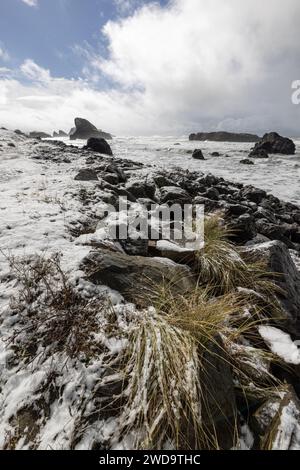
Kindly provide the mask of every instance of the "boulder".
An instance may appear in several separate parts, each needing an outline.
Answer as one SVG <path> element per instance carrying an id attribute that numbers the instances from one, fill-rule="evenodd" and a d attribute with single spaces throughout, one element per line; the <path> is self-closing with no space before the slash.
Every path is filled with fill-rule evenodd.
<path id="1" fill-rule="evenodd" d="M 268 268 L 272 273 L 277 273 L 274 277 L 274 282 L 283 290 L 279 298 L 282 307 L 286 314 L 293 331 L 295 326 L 295 330 L 299 336 L 300 316 L 300 274 L 296 267 L 294 262 L 286 245 L 279 241 L 273 241 L 253 246 L 246 249 L 246 253 L 250 254 L 252 259 L 256 259 L 259 261 L 265 261 Z"/>
<path id="2" fill-rule="evenodd" d="M 112 150 L 110 146 L 106 140 L 104 138 L 90 137 L 87 142 L 86 148 L 94 151 L 99 153 L 111 156 L 113 155 Z"/>
<path id="3" fill-rule="evenodd" d="M 91 169 L 81 169 L 74 179 L 78 181 L 91 181 L 98 180 L 97 172 Z"/>
<path id="4" fill-rule="evenodd" d="M 246 213 L 241 215 L 237 218 L 232 220 L 229 219 L 230 226 L 233 231 L 231 238 L 237 243 L 244 243 L 248 241 L 253 239 L 257 234 L 257 230 L 255 224 L 255 218 L 250 214 Z"/>
<path id="5" fill-rule="evenodd" d="M 72 128 L 69 135 L 71 140 L 82 139 L 86 140 L 92 137 L 100 138 L 105 139 L 112 139 L 112 136 L 110 134 L 97 129 L 94 125 L 89 122 L 88 120 L 80 118 L 75 118 L 75 128 Z"/>
<path id="6" fill-rule="evenodd" d="M 237 409 L 235 396 L 234 383 L 230 366 L 223 342 L 219 336 L 214 341 L 210 341 L 207 345 L 202 360 L 202 367 L 200 377 L 202 391 L 203 409 L 203 415 L 202 417 L 204 430 L 209 435 L 216 435 L 218 445 L 221 450 L 230 450 L 235 444 L 235 431 L 237 420 Z"/>
<path id="7" fill-rule="evenodd" d="M 240 195 L 241 195 L 243 199 L 247 199 L 249 201 L 254 202 L 257 204 L 261 203 L 264 198 L 266 198 L 267 194 L 264 190 L 251 186 L 246 186 L 240 191 Z"/>
<path id="8" fill-rule="evenodd" d="M 240 163 L 246 165 L 254 165 L 254 162 L 252 160 L 248 159 L 247 159 L 240 160 Z"/>
<path id="9" fill-rule="evenodd" d="M 138 256 L 132 256 L 107 250 L 93 251 L 83 260 L 81 268 L 85 271 L 89 281 L 98 284 L 103 284 L 121 293 L 126 300 L 140 304 L 143 303 L 143 296 L 146 295 L 150 298 L 153 293 L 153 286 L 160 286 L 164 281 L 172 286 L 174 293 L 183 292 L 187 292 L 195 287 L 195 281 L 189 268 L 185 266 L 176 264 L 170 260 L 159 258 L 150 258 Z"/>
<path id="10" fill-rule="evenodd" d="M 291 139 L 280 136 L 277 132 L 272 132 L 264 135 L 262 139 L 256 144 L 252 152 L 251 151 L 251 156 L 256 156 L 260 154 L 265 152 L 268 154 L 278 154 L 291 155 L 295 154 L 296 147 L 294 143 Z"/>
<path id="11" fill-rule="evenodd" d="M 201 160 L 205 160 L 205 159 L 201 150 L 199 149 L 195 149 L 193 152 L 192 157 L 195 159 Z"/>
<path id="12" fill-rule="evenodd" d="M 258 142 L 260 138 L 256 135 L 245 133 L 233 133 L 220 131 L 218 132 L 209 132 L 211 133 L 204 132 L 196 133 L 190 135 L 189 138 L 190 141 L 207 141 L 230 142 Z"/>
<path id="13" fill-rule="evenodd" d="M 183 189 L 179 187 L 173 186 L 168 186 L 160 188 L 160 203 L 163 204 L 167 204 L 165 203 L 172 204 L 189 204 L 193 201 L 192 200 L 189 194 Z"/>
<path id="14" fill-rule="evenodd" d="M 153 200 L 155 197 L 156 187 L 153 181 L 149 179 L 134 179 L 129 181 L 126 185 L 126 190 L 136 198 L 144 198 Z"/>
<path id="15" fill-rule="evenodd" d="M 213 152 L 210 154 L 214 157 L 220 157 L 221 156 L 219 152 Z"/>

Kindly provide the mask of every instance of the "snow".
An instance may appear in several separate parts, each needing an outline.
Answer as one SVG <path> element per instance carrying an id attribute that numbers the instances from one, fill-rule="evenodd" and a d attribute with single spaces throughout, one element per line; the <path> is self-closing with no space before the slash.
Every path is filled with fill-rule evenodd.
<path id="1" fill-rule="evenodd" d="M 300 365 L 300 350 L 297 346 L 292 340 L 289 334 L 285 333 L 279 329 L 271 326 L 260 325 L 258 328 L 259 333 L 268 345 L 273 353 L 277 355 L 287 363 L 296 365 Z"/>

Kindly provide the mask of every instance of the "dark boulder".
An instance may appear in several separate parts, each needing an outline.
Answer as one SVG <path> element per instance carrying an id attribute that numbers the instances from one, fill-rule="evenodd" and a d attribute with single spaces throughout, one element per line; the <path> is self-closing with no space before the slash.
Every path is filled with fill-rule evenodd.
<path id="1" fill-rule="evenodd" d="M 87 181 L 98 180 L 97 174 L 94 170 L 90 169 L 81 169 L 74 179 L 78 181 Z"/>
<path id="2" fill-rule="evenodd" d="M 90 281 L 96 284 L 102 284 L 120 292 L 126 300 L 135 302 L 139 304 L 145 302 L 145 288 L 150 298 L 152 290 L 151 287 L 160 285 L 163 281 L 170 285 L 174 293 L 181 292 L 187 292 L 195 287 L 195 282 L 188 267 L 177 264 L 169 260 L 157 259 L 138 256 L 132 256 L 107 250 L 93 251 L 83 260 L 82 267 Z"/>
<path id="3" fill-rule="evenodd" d="M 219 152 L 213 152 L 210 154 L 214 157 L 220 157 L 221 156 Z"/>
<path id="4" fill-rule="evenodd" d="M 195 149 L 193 152 L 192 157 L 195 159 L 201 160 L 205 160 L 205 159 L 201 150 L 199 149 Z"/>
<path id="5" fill-rule="evenodd" d="M 270 272 L 275 273 L 274 281 L 282 290 L 279 298 L 283 308 L 291 325 L 297 325 L 296 329 L 299 335 L 300 315 L 300 275 L 286 245 L 279 241 L 273 241 L 248 248 L 247 251 L 253 259 L 257 259 L 259 261 L 265 261 Z"/>
<path id="6" fill-rule="evenodd" d="M 257 231 L 254 217 L 250 214 L 246 213 L 241 215 L 237 218 L 232 220 L 228 220 L 233 231 L 231 238 L 237 243 L 244 243 L 253 239 L 257 235 Z"/>
<path id="7" fill-rule="evenodd" d="M 254 162 L 252 160 L 248 159 L 244 159 L 240 161 L 241 164 L 248 165 L 254 165 Z"/>
<path id="8" fill-rule="evenodd" d="M 187 192 L 183 189 L 178 187 L 170 186 L 166 186 L 168 187 L 164 187 L 160 188 L 160 203 L 163 204 L 168 203 L 169 205 L 172 204 L 182 204 L 180 205 L 192 203 L 191 202 L 191 198 Z"/>
<path id="9" fill-rule="evenodd" d="M 264 198 L 266 198 L 267 194 L 264 190 L 250 186 L 246 186 L 245 188 L 240 191 L 240 196 L 241 194 L 242 198 L 255 203 L 257 204 L 261 203 Z"/>
<path id="10" fill-rule="evenodd" d="M 262 139 L 256 144 L 252 152 L 251 151 L 251 156 L 255 156 L 259 155 L 261 151 L 265 151 L 268 154 L 278 154 L 291 155 L 295 154 L 296 147 L 294 143 L 291 139 L 280 136 L 277 132 L 272 132 L 264 135 Z"/>
<path id="11" fill-rule="evenodd" d="M 103 138 L 90 137 L 87 142 L 86 148 L 94 151 L 99 153 L 111 156 L 113 155 L 112 149 L 111 148 L 107 141 Z"/>
<path id="12" fill-rule="evenodd" d="M 202 368 L 200 374 L 200 379 L 202 390 L 202 394 L 203 416 L 202 416 L 204 432 L 209 436 L 215 436 L 218 446 L 222 450 L 230 450 L 235 444 L 236 439 L 235 432 L 238 416 L 234 385 L 234 381 L 230 364 L 222 339 L 217 337 L 213 340 L 209 341 L 205 349 L 202 359 Z"/>
<path id="13" fill-rule="evenodd" d="M 245 133 L 233 133 L 220 131 L 218 132 L 211 132 L 209 133 L 203 132 L 189 135 L 189 141 L 205 141 L 232 142 L 259 142 L 259 136 L 251 134 Z"/>
<path id="14" fill-rule="evenodd" d="M 111 139 L 112 137 L 110 134 L 97 129 L 94 125 L 89 122 L 88 120 L 80 118 L 75 118 L 75 128 L 71 129 L 70 134 L 70 140 L 83 139 L 85 140 L 91 137 L 93 137 L 105 139 Z"/>
<path id="15" fill-rule="evenodd" d="M 152 200 L 155 198 L 156 187 L 153 181 L 149 179 L 150 180 L 144 179 L 140 179 L 142 180 L 135 180 L 129 181 L 126 185 L 126 190 L 136 198 L 148 198 Z"/>

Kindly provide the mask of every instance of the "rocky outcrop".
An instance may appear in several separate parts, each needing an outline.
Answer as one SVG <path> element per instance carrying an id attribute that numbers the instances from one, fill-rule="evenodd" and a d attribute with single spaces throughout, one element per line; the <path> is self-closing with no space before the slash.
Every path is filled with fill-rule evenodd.
<path id="1" fill-rule="evenodd" d="M 265 149 L 261 148 L 256 148 L 258 149 L 254 149 L 250 152 L 249 157 L 250 158 L 264 159 L 268 159 L 269 157 L 269 156 Z"/>
<path id="2" fill-rule="evenodd" d="M 54 131 L 53 133 L 53 137 L 67 137 L 67 134 L 62 130 L 57 131 L 59 132 Z"/>
<path id="3" fill-rule="evenodd" d="M 29 133 L 29 137 L 32 138 L 50 138 L 51 136 L 51 135 L 44 132 L 37 131 L 33 131 Z"/>
<path id="4" fill-rule="evenodd" d="M 280 136 L 277 132 L 272 132 L 264 135 L 262 139 L 256 144 L 254 148 L 251 152 L 249 156 L 261 158 L 266 158 L 266 155 L 271 154 L 278 154 L 291 155 L 295 154 L 296 147 L 294 143 L 291 139 Z"/>
<path id="5" fill-rule="evenodd" d="M 69 135 L 71 140 L 81 139 L 86 140 L 92 137 L 106 139 L 112 139 L 112 136 L 110 134 L 97 129 L 96 127 L 87 120 L 82 118 L 75 118 L 75 128 L 72 128 Z"/>
<path id="6" fill-rule="evenodd" d="M 179 265 L 169 260 L 154 258 L 149 258 L 138 256 L 133 257 L 126 254 L 115 252 L 102 250 L 101 252 L 93 251 L 83 260 L 82 267 L 86 273 L 88 280 L 96 284 L 104 284 L 115 290 L 119 291 L 127 300 L 137 302 L 135 303 L 143 302 L 143 296 L 149 296 L 151 299 L 151 291 L 153 291 L 153 286 L 157 286 L 164 282 L 172 284 L 174 291 L 187 292 L 195 286 L 191 271 L 185 266 Z M 139 302 L 139 295 L 141 299 Z"/>
<path id="7" fill-rule="evenodd" d="M 112 149 L 111 148 L 107 141 L 103 138 L 90 137 L 87 142 L 86 148 L 94 151 L 99 153 L 111 156 L 113 155 Z"/>
<path id="8" fill-rule="evenodd" d="M 245 133 L 235 133 L 219 131 L 217 132 L 211 132 L 207 133 L 207 132 L 194 133 L 189 136 L 189 141 L 208 141 L 229 142 L 259 142 L 259 136 L 251 134 Z"/>

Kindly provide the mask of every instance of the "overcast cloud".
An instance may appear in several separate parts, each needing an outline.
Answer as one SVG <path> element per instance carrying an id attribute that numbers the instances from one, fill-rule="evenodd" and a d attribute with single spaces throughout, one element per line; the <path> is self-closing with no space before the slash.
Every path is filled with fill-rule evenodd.
<path id="1" fill-rule="evenodd" d="M 291 100 L 293 80 L 300 79 L 300 51 L 299 30 L 300 0 L 269 0 L 265 2 L 258 0 L 175 0 L 165 7 L 155 4 L 140 7 L 128 16 L 107 23 L 102 31 L 107 41 L 108 52 L 105 59 L 89 52 L 82 54 L 83 80 L 69 80 L 62 77 L 53 77 L 50 70 L 45 70 L 29 58 L 16 70 L 0 74 L 0 124 L 27 130 L 32 129 L 49 130 L 71 127 L 73 118 L 78 115 L 90 119 L 99 126 L 116 134 L 180 134 L 195 131 L 217 129 L 261 132 L 275 130 L 292 135 L 300 135 L 300 107 L 292 104 Z M 98 86 L 104 76 L 110 86 L 102 89 Z M 26 0 L 27 4 L 35 4 L 33 0 Z"/>

